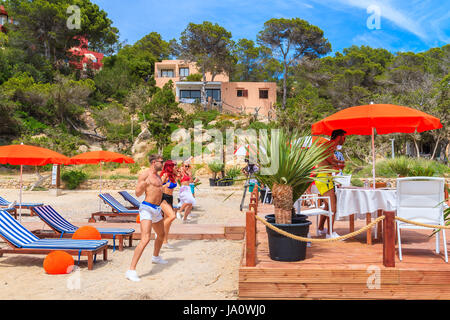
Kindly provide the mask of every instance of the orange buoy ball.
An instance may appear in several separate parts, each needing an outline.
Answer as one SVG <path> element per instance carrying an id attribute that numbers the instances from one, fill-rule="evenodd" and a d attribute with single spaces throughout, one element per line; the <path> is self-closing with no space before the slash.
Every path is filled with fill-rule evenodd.
<path id="1" fill-rule="evenodd" d="M 44 260 L 43 266 L 47 274 L 57 275 L 55 274 L 67 274 L 73 271 L 74 264 L 74 260 L 72 256 L 66 252 L 62 251 L 53 251 L 48 254 Z"/>
<path id="2" fill-rule="evenodd" d="M 90 226 L 85 226 L 81 227 L 73 234 L 72 239 L 77 240 L 101 240 L 101 235 L 99 231 L 94 227 Z"/>
<path id="3" fill-rule="evenodd" d="M 140 215 L 137 215 L 136 219 L 136 223 L 140 223 Z"/>

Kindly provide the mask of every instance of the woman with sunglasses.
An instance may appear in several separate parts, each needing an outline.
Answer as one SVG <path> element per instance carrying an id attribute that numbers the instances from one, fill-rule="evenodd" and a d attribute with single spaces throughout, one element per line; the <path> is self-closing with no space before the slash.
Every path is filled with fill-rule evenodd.
<path id="1" fill-rule="evenodd" d="M 190 165 L 186 162 L 182 167 L 181 173 L 180 188 L 179 197 L 182 205 L 180 209 L 180 213 L 184 211 L 183 223 L 185 223 L 189 220 L 192 218 L 187 219 L 192 209 L 195 204 L 195 200 L 191 190 L 190 183 L 194 182 L 192 176 L 190 172 Z"/>
<path id="2" fill-rule="evenodd" d="M 178 177 L 178 173 L 175 162 L 169 160 L 164 163 L 163 168 L 160 175 L 163 185 L 162 205 L 161 206 L 164 213 L 164 225 L 165 237 L 163 241 L 163 248 L 173 248 L 168 242 L 168 237 L 170 228 L 172 223 L 176 218 L 176 211 L 173 206 L 173 192 L 177 185 L 176 181 Z"/>

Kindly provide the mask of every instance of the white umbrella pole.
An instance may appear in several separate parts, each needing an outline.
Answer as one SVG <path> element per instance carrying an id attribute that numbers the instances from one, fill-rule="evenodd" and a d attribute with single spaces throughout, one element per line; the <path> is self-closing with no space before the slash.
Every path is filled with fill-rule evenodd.
<path id="1" fill-rule="evenodd" d="M 376 187 L 375 182 L 375 149 L 374 136 L 374 132 L 375 130 L 372 126 L 372 149 L 373 167 L 372 171 L 373 175 L 373 189 L 377 188 Z"/>
<path id="2" fill-rule="evenodd" d="M 100 195 L 102 192 L 102 163 L 100 160 Z M 102 207 L 102 201 L 99 197 L 99 212 L 102 212 L 101 205 Z"/>
<path id="3" fill-rule="evenodd" d="M 21 165 L 20 170 L 20 188 L 19 203 L 20 201 L 19 208 L 19 220 L 20 224 L 22 222 L 21 218 L 22 202 L 22 192 L 23 182 L 22 175 L 23 169 L 23 165 Z"/>

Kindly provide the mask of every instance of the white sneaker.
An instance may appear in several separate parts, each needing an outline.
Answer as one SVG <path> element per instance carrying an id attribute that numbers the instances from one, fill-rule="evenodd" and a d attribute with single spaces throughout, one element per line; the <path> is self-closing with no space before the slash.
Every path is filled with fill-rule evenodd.
<path id="1" fill-rule="evenodd" d="M 317 229 L 316 234 L 317 236 L 321 236 L 327 234 L 328 230 L 327 232 L 327 228 L 325 228 L 322 230 Z"/>
<path id="2" fill-rule="evenodd" d="M 176 214 L 177 219 L 180 219 L 181 221 L 182 217 L 181 214 L 178 212 Z"/>
<path id="3" fill-rule="evenodd" d="M 152 263 L 157 264 L 166 264 L 169 262 L 165 260 L 163 260 L 160 256 L 154 257 L 156 256 L 152 256 Z"/>
<path id="4" fill-rule="evenodd" d="M 136 271 L 134 270 L 128 270 L 125 275 L 126 275 L 126 278 L 132 281 L 137 282 L 141 281 L 141 280 L 138 276 Z"/>
<path id="5" fill-rule="evenodd" d="M 334 231 L 331 235 L 327 234 L 326 236 L 327 240 L 329 238 L 336 238 L 341 236 L 335 232 Z"/>
<path id="6" fill-rule="evenodd" d="M 162 246 L 162 248 L 171 249 L 175 248 L 170 244 L 168 243 L 164 243 Z"/>

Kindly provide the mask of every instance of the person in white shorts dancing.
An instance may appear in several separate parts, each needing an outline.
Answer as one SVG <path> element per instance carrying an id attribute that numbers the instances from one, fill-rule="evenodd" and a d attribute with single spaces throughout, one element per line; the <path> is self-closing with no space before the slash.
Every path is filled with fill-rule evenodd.
<path id="1" fill-rule="evenodd" d="M 160 250 L 165 236 L 163 218 L 160 205 L 162 201 L 163 188 L 161 179 L 157 172 L 161 170 L 164 161 L 160 155 L 152 155 L 149 157 L 150 167 L 139 176 L 135 192 L 137 197 L 141 196 L 145 191 L 145 201 L 143 201 L 139 209 L 141 234 L 141 239 L 135 250 L 129 270 L 126 273 L 126 278 L 132 281 L 141 281 L 136 272 L 136 266 L 145 248 L 150 241 L 152 226 L 156 234 L 153 254 L 152 263 L 164 264 L 168 263 L 159 256 Z"/>
<path id="2" fill-rule="evenodd" d="M 190 219 L 189 215 L 192 209 L 196 202 L 191 190 L 190 183 L 194 182 L 191 175 L 189 171 L 190 165 L 186 163 L 183 166 L 181 179 L 180 182 L 181 185 L 179 193 L 179 198 L 182 205 L 179 211 L 180 213 L 184 210 L 183 223 L 185 223 Z"/>

